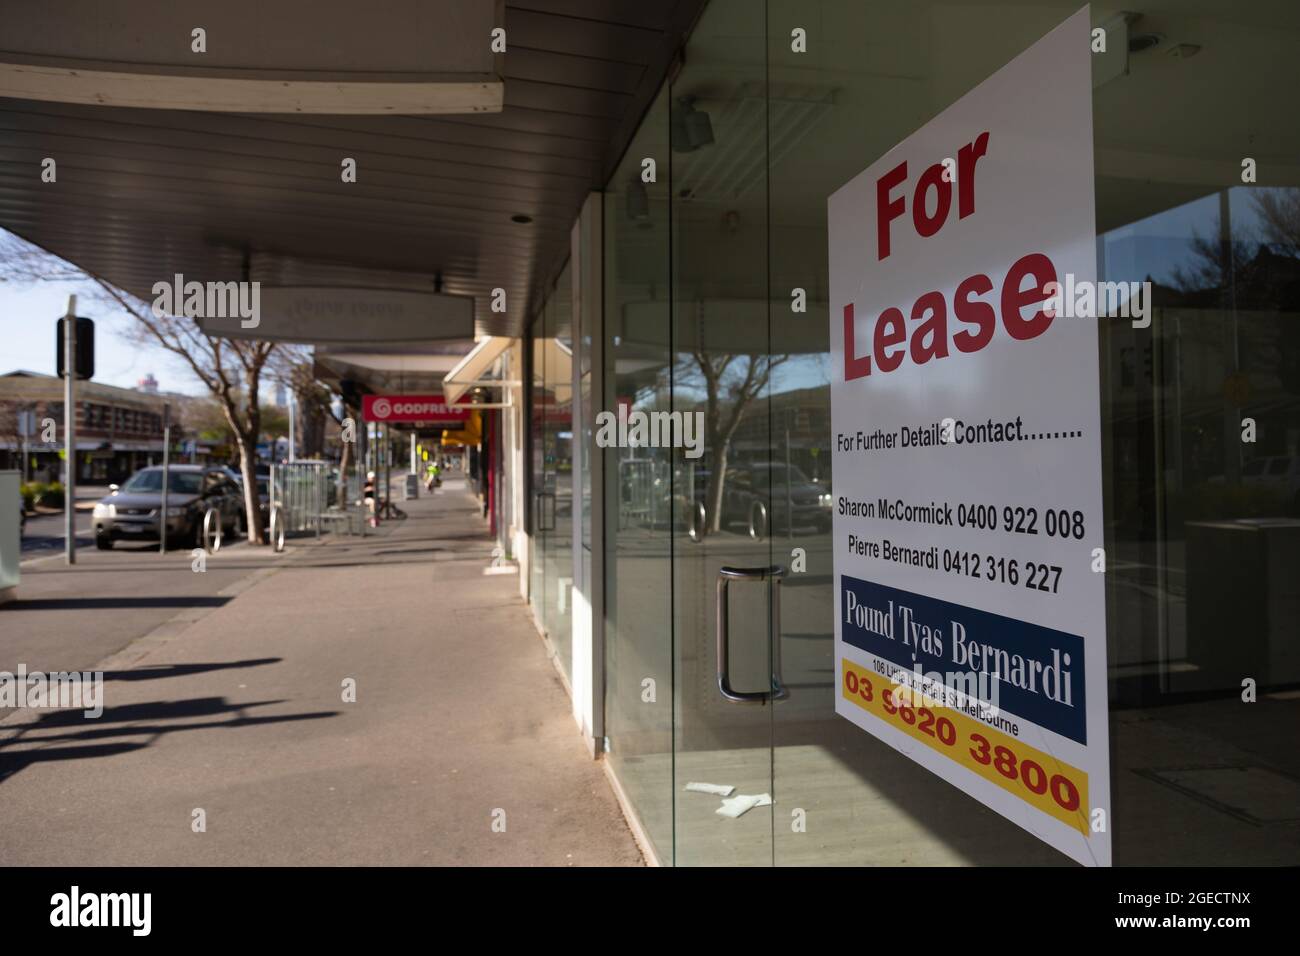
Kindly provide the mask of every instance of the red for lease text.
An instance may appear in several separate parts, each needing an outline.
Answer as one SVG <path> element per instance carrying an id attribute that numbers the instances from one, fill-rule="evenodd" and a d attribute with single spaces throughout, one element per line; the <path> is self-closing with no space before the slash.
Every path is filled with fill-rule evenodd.
<path id="1" fill-rule="evenodd" d="M 910 308 L 911 330 L 901 308 L 891 306 L 880 313 L 871 336 L 870 351 L 860 356 L 856 337 L 854 303 L 843 306 L 845 381 L 893 371 L 909 360 L 918 365 L 949 356 L 951 347 L 962 353 L 976 353 L 989 344 L 996 332 L 999 320 L 1011 339 L 1025 341 L 1045 333 L 1055 317 L 1040 307 L 1051 296 L 1045 287 L 1057 281 L 1057 270 L 1047 254 L 1033 251 L 1016 260 L 1002 278 L 995 306 L 983 298 L 995 289 L 995 282 L 983 272 L 966 277 L 956 288 L 951 305 L 940 291 L 927 291 L 918 296 Z M 977 163 L 989 150 L 990 135 L 986 130 L 959 150 L 953 175 L 945 176 L 946 166 L 939 162 L 927 168 L 916 182 L 910 209 L 911 226 L 922 239 L 936 235 L 948 221 L 956 191 L 958 221 L 976 213 L 975 172 Z M 891 231 L 908 210 L 905 185 L 909 178 L 906 160 L 883 174 L 876 183 L 878 261 L 891 255 Z M 1040 305 L 1027 319 L 1023 314 L 1025 307 Z M 933 194 L 933 213 L 927 211 Z M 950 316 L 958 325 L 954 332 Z"/>

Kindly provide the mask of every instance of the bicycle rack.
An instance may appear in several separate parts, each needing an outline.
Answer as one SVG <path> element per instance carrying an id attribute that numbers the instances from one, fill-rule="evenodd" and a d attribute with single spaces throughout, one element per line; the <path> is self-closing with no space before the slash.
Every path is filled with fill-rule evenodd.
<path id="1" fill-rule="evenodd" d="M 209 508 L 204 515 L 201 532 L 202 536 L 201 541 L 203 550 L 210 554 L 216 554 L 220 549 L 223 538 L 223 527 L 220 512 L 215 508 Z"/>
<path id="2" fill-rule="evenodd" d="M 768 535 L 768 511 L 766 505 L 761 501 L 755 500 L 751 506 L 750 512 L 749 533 L 753 540 L 762 540 Z"/>
<path id="3" fill-rule="evenodd" d="M 697 543 L 703 540 L 707 518 L 704 505 L 696 500 L 692 506 L 688 506 L 688 513 L 691 519 L 688 524 L 688 534 L 690 539 Z"/>
<path id="4" fill-rule="evenodd" d="M 280 505 L 277 503 L 272 505 L 270 513 L 269 532 L 270 542 L 275 552 L 283 552 L 285 548 L 285 532 L 283 511 Z"/>

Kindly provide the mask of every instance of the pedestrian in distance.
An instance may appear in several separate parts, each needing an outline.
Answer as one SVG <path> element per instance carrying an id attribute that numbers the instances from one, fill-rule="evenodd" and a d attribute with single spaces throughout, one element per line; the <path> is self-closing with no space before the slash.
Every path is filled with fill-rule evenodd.
<path id="1" fill-rule="evenodd" d="M 376 484 L 376 475 L 375 471 L 368 471 L 362 490 L 362 494 L 369 516 L 369 523 L 371 527 L 377 527 L 378 523 L 377 495 Z"/>

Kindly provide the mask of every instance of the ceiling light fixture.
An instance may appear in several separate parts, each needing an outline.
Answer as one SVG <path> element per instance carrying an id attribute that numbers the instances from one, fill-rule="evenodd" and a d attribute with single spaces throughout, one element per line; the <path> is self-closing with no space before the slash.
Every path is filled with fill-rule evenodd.
<path id="1" fill-rule="evenodd" d="M 676 107 L 671 111 L 670 124 L 670 134 L 673 152 L 692 152 L 703 146 L 714 144 L 714 138 L 711 119 L 707 112 L 695 108 L 695 97 L 688 96 L 677 98 Z"/>
<path id="2" fill-rule="evenodd" d="M 1128 38 L 1128 53 L 1135 54 L 1145 52 L 1161 45 L 1165 38 L 1162 34 L 1151 32 L 1133 34 Z"/>

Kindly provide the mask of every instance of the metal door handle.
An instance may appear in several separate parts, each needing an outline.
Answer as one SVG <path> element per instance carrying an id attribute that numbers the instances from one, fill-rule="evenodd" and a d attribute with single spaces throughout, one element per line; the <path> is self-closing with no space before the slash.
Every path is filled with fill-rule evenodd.
<path id="1" fill-rule="evenodd" d="M 772 566 L 752 568 L 721 567 L 717 581 L 716 646 L 717 683 L 721 695 L 730 702 L 759 703 L 788 697 L 788 693 L 783 686 L 780 661 L 780 582 L 786 572 L 784 566 Z M 771 594 L 772 671 L 770 692 L 739 692 L 731 689 L 729 669 L 729 622 L 728 591 L 730 582 L 734 580 L 765 581 L 772 578 L 774 585 Z"/>
<path id="2" fill-rule="evenodd" d="M 550 523 L 548 524 L 546 519 L 547 511 L 544 499 L 549 498 L 554 502 L 555 497 L 554 493 L 543 491 L 535 492 L 537 512 L 537 530 L 545 532 L 555 530 L 554 520 L 555 516 L 555 506 L 552 502 L 550 513 Z"/>

